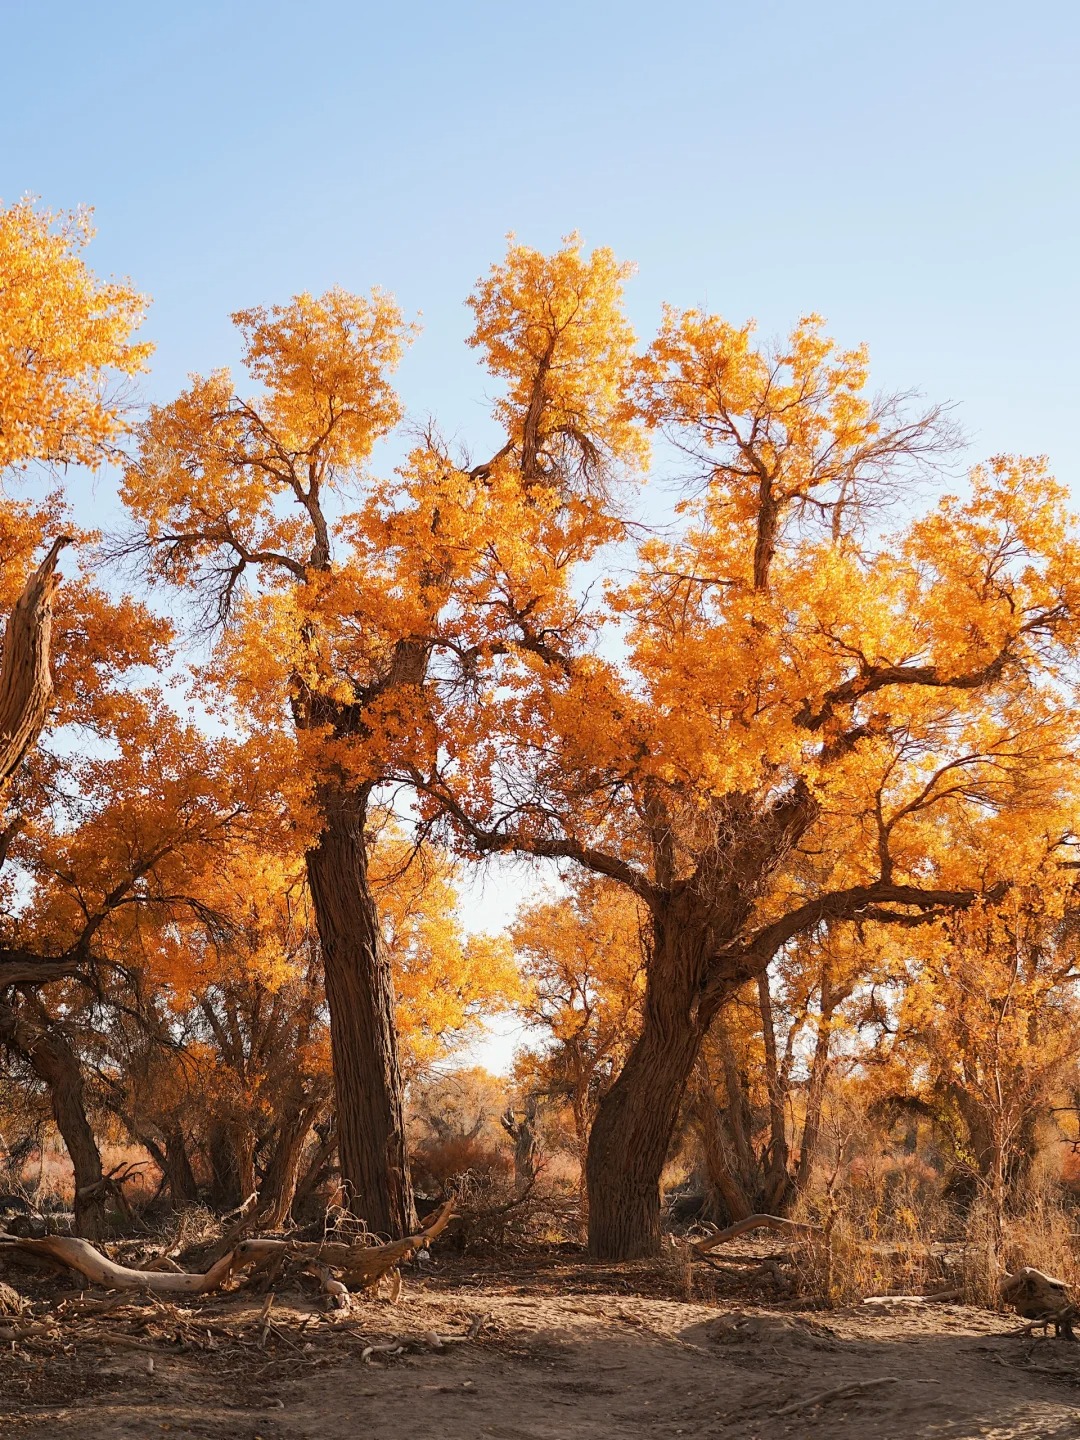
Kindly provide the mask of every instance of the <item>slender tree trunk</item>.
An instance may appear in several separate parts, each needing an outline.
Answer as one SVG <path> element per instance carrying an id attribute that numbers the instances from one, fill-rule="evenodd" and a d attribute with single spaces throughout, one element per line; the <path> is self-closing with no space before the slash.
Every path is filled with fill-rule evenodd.
<path id="1" fill-rule="evenodd" d="M 256 1139 L 247 1122 L 241 1120 L 234 1122 L 230 1128 L 230 1143 L 235 1160 L 241 1203 L 258 1190 L 255 1162 Z"/>
<path id="2" fill-rule="evenodd" d="M 764 1200 L 766 1212 L 771 1213 L 779 1211 L 787 1197 L 791 1182 L 788 1165 L 788 1147 L 786 1121 L 786 1086 L 779 1067 L 772 1002 L 768 972 L 763 972 L 758 978 L 757 984 L 764 1048 L 766 1085 L 769 1103 L 770 1125 L 769 1140 L 766 1156 L 764 1184 Z"/>
<path id="3" fill-rule="evenodd" d="M 337 1129 L 320 1127 L 316 1132 L 319 1136 L 319 1143 L 305 1159 L 303 1173 L 296 1184 L 292 1205 L 293 1212 L 299 1215 L 306 1203 L 322 1184 L 329 1180 L 335 1169 L 334 1158 L 337 1147 Z"/>
<path id="4" fill-rule="evenodd" d="M 53 1116 L 72 1163 L 74 1174 L 74 1228 L 76 1234 L 88 1239 L 102 1239 L 106 1232 L 106 1191 L 99 1149 L 86 1113 L 82 1072 L 74 1051 L 65 1036 L 40 1017 L 33 1017 L 6 1004 L 0 1007 L 0 1036 L 32 1069 L 48 1088 Z"/>
<path id="5" fill-rule="evenodd" d="M 822 972 L 821 995 L 821 1009 L 807 1092 L 806 1111 L 802 1134 L 796 1178 L 796 1189 L 801 1193 L 808 1187 L 813 1171 L 820 1135 L 822 1112 L 829 1067 L 832 1018 L 835 1006 L 830 987 L 827 966 Z"/>
<path id="6" fill-rule="evenodd" d="M 655 1255 L 660 1247 L 660 1181 L 682 1098 L 700 1047 L 702 1031 L 697 1012 L 697 978 L 708 934 L 680 926 L 676 916 L 655 919 L 653 951 L 648 973 L 641 1034 L 630 1051 L 622 1071 L 600 1102 L 591 1132 L 587 1164 L 589 1203 L 589 1252 L 596 1258 L 623 1260 Z"/>
<path id="7" fill-rule="evenodd" d="M 283 1118 L 266 1171 L 260 1193 L 259 1216 L 261 1225 L 265 1228 L 275 1229 L 283 1225 L 290 1213 L 296 1192 L 303 1151 L 317 1113 L 313 1107 L 308 1106 Z"/>
<path id="8" fill-rule="evenodd" d="M 572 1110 L 574 1121 L 576 1148 L 579 1166 L 578 1189 L 578 1205 L 579 1217 L 583 1225 L 587 1223 L 588 1214 L 587 1159 L 589 1138 L 588 1101 L 588 1079 L 583 1082 L 580 1077 L 572 1093 Z"/>
<path id="9" fill-rule="evenodd" d="M 713 1030 L 723 1066 L 726 1097 L 726 1122 L 732 1137 L 736 1175 L 742 1192 L 756 1197 L 760 1189 L 760 1174 L 752 1143 L 754 1119 L 733 1043 L 722 1013 L 714 1023 Z"/>
<path id="10" fill-rule="evenodd" d="M 198 1200 L 197 1182 L 191 1165 L 184 1136 L 178 1129 L 165 1132 L 161 1143 L 141 1130 L 131 1116 L 118 1110 L 116 1112 L 125 1125 L 132 1139 L 149 1153 L 162 1175 L 161 1189 L 168 1189 L 172 1209 L 177 1210 Z"/>
<path id="11" fill-rule="evenodd" d="M 364 828 L 366 805 L 360 797 L 347 789 L 327 784 L 321 796 L 325 827 L 316 846 L 307 853 L 307 868 L 322 949 L 331 1035 L 341 1172 L 353 1212 L 365 1219 L 371 1231 L 399 1237 L 413 1232 L 416 1224 L 404 1122 L 404 1090 L 398 1056 L 391 967 L 382 938 L 368 874 Z"/>
<path id="12" fill-rule="evenodd" d="M 237 1160 L 231 1138 L 223 1124 L 217 1123 L 211 1129 L 208 1144 L 208 1154 L 211 1170 L 211 1199 L 214 1207 L 223 1211 L 228 1211 L 236 1208 L 247 1195 L 242 1195 Z"/>
<path id="13" fill-rule="evenodd" d="M 730 1140 L 725 1131 L 725 1119 L 717 1103 L 715 1089 L 703 1058 L 699 1057 L 697 1078 L 693 1100 L 693 1114 L 701 1143 L 707 1180 L 713 1203 L 718 1196 L 728 1219 L 732 1222 L 746 1218 L 753 1213 L 753 1207 L 737 1172 Z"/>

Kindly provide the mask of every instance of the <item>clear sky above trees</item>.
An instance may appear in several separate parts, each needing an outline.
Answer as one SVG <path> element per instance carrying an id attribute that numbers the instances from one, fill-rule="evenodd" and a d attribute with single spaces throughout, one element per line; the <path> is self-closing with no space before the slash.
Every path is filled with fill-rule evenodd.
<path id="1" fill-rule="evenodd" d="M 882 387 L 920 385 L 933 400 L 956 399 L 977 451 L 1049 449 L 1059 474 L 1075 471 L 1073 340 L 1080 303 L 1074 243 L 1080 217 L 1080 11 L 1066 0 L 907 3 L 688 0 L 670 7 L 558 0 L 539 9 L 494 3 L 372 5 L 351 0 L 195 0 L 182 6 L 58 1 L 4 5 L 5 87 L 0 109 L 0 195 L 10 202 L 29 189 L 54 208 L 92 202 L 97 212 L 96 270 L 128 275 L 155 300 L 147 333 L 159 343 L 148 393 L 161 399 L 235 349 L 228 312 L 336 283 L 358 292 L 377 282 L 394 291 L 407 314 L 424 310 L 424 336 L 404 364 L 399 384 L 410 409 L 460 415 L 462 400 L 482 401 L 482 383 L 460 349 L 470 321 L 461 301 L 509 231 L 546 250 L 571 228 L 641 266 L 627 299 L 639 332 L 654 329 L 661 296 L 678 305 L 704 303 L 735 321 L 754 314 L 767 334 L 814 308 L 843 342 L 868 341 Z"/>

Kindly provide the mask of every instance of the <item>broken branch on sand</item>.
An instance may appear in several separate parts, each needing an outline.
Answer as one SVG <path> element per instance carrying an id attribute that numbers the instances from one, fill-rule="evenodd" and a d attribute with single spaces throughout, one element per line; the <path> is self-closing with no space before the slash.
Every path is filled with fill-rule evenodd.
<path id="1" fill-rule="evenodd" d="M 782 1234 L 812 1237 L 824 1234 L 819 1228 L 777 1216 L 765 1214 L 753 1214 L 721 1230 L 692 1242 L 695 1249 L 701 1252 L 707 1252 L 715 1247 L 750 1231 L 760 1229 L 769 1229 Z"/>
<path id="2" fill-rule="evenodd" d="M 231 1276 L 271 1261 L 317 1262 L 340 1272 L 346 1284 L 359 1288 L 371 1287 L 415 1251 L 426 1246 L 444 1230 L 453 1216 L 453 1201 L 446 1202 L 422 1231 L 389 1244 L 371 1246 L 328 1241 L 306 1243 L 272 1239 L 243 1240 L 202 1274 L 179 1273 L 134 1269 L 118 1264 L 87 1241 L 71 1237 L 51 1236 L 34 1239 L 0 1236 L 0 1247 L 8 1246 L 61 1263 L 78 1272 L 93 1283 L 115 1290 L 142 1290 L 161 1295 L 202 1295 L 219 1289 Z"/>
<path id="3" fill-rule="evenodd" d="M 855 1382 L 814 1394 L 795 1401 L 772 1412 L 773 1417 L 781 1417 L 796 1413 L 801 1410 L 824 1404 L 836 1399 L 849 1398 L 878 1387 L 899 1383 L 899 1376 L 884 1376 Z"/>

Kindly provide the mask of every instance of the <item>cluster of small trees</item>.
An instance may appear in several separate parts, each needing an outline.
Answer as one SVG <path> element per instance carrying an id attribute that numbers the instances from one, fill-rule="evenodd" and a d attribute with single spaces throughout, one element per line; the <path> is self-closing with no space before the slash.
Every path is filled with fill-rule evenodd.
<path id="1" fill-rule="evenodd" d="M 963 498 L 916 498 L 957 440 L 943 411 L 869 391 L 866 353 L 838 349 L 812 315 L 775 345 L 703 311 L 667 311 L 652 344 L 639 346 L 622 310 L 627 267 L 571 238 L 551 256 L 515 244 L 473 291 L 471 344 L 497 387 L 490 454 L 454 449 L 430 423 L 390 474 L 372 458 L 404 418 L 389 377 L 412 331 L 388 296 L 330 293 L 237 313 L 246 380 L 216 370 L 134 423 L 112 385 L 146 366 L 138 295 L 93 279 L 80 254 L 86 225 L 20 204 L 0 214 L 0 461 L 9 480 L 29 464 L 117 461 L 129 527 L 103 544 L 72 526 L 61 487 L 0 506 L 0 597 L 10 613 L 0 692 L 5 793 L 0 1043 L 43 1084 L 75 1167 L 77 1224 L 99 1231 L 109 1188 L 87 1112 L 91 1096 L 153 1155 L 177 1201 L 208 1173 L 223 1204 L 253 1189 L 275 1224 L 335 1158 L 349 1202 L 373 1229 L 403 1234 L 415 1221 L 405 1118 L 409 1067 L 431 1062 L 487 1008 L 512 1002 L 551 1033 L 532 1088 L 564 1096 L 572 1112 L 592 1254 L 627 1259 L 658 1247 L 661 1172 L 680 1119 L 691 1115 L 728 1212 L 783 1205 L 812 1170 L 828 1079 L 840 1058 L 876 1064 L 898 1097 L 954 1117 L 989 1184 L 1008 1186 L 1033 1099 L 1064 1084 L 1068 1057 L 1053 1038 L 1071 1010 L 1074 687 L 1080 548 L 1062 493 L 1042 461 L 999 457 L 973 472 Z M 560 868 L 567 897 L 523 911 L 509 939 L 466 938 L 453 892 L 461 867 L 493 855 L 526 855 Z M 87 568 L 55 588 L 59 536 L 188 600 L 177 627 Z M 681 477 L 670 514 L 649 529 L 632 518 L 652 453 Z"/>

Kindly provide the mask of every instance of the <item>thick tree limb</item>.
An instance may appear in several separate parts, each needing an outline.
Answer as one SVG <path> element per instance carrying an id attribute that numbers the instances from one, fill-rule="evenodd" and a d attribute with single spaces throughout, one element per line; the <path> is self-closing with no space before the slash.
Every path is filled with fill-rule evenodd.
<path id="1" fill-rule="evenodd" d="M 146 1290 L 156 1294 L 173 1295 L 194 1295 L 208 1293 L 218 1288 L 234 1270 L 234 1251 L 227 1254 L 204 1274 L 173 1273 L 147 1270 L 135 1270 L 112 1261 L 88 1241 L 64 1236 L 49 1236 L 38 1239 L 28 1239 L 0 1236 L 0 1254 L 4 1246 L 10 1246 L 29 1253 L 41 1255 L 65 1265 L 81 1274 L 92 1283 L 115 1290 Z"/>
<path id="2" fill-rule="evenodd" d="M 711 968 L 711 978 L 702 997 L 702 1011 L 710 1018 L 731 989 L 732 983 L 755 978 L 785 943 L 827 921 L 860 919 L 907 926 L 925 923 L 942 912 L 969 907 L 979 898 L 1000 900 L 1005 888 L 997 885 L 981 895 L 977 890 L 924 889 L 916 886 L 880 882 L 829 892 L 800 905 L 745 939 L 731 942 L 716 953 Z"/>
<path id="3" fill-rule="evenodd" d="M 579 842 L 569 837 L 550 837 L 529 834 L 525 831 L 482 827 L 464 808 L 451 789 L 424 775 L 414 767 L 408 767 L 408 778 L 417 790 L 434 798 L 457 822 L 479 852 L 484 855 L 515 853 L 544 858 L 574 860 L 584 868 L 625 885 L 649 904 L 654 903 L 658 892 L 646 875 L 636 867 L 616 856 Z"/>
<path id="4" fill-rule="evenodd" d="M 75 961 L 61 957 L 45 957 L 18 950 L 5 951 L 0 949 L 0 990 L 12 985 L 36 985 L 78 974 Z"/>
<path id="5" fill-rule="evenodd" d="M 53 544 L 44 560 L 29 580 L 7 621 L 0 667 L 0 788 L 5 784 L 39 736 L 45 721 L 52 692 L 50 657 L 52 621 L 52 599 L 59 582 L 56 569 L 60 551 L 73 542 L 69 536 L 61 536 Z"/>
<path id="6" fill-rule="evenodd" d="M 971 671 L 945 675 L 933 664 L 870 665 L 862 662 L 859 674 L 825 694 L 817 710 L 806 700 L 795 717 L 796 723 L 812 732 L 820 729 L 835 713 L 839 707 L 846 706 L 888 687 L 919 686 L 927 688 L 968 690 L 980 688 L 999 679 L 1013 656 L 1007 644 L 995 657 L 986 664 Z"/>

